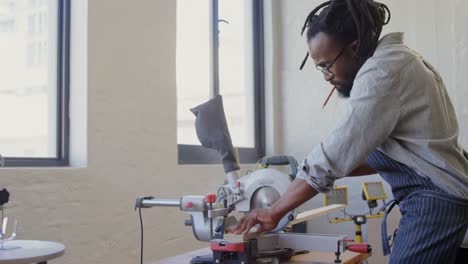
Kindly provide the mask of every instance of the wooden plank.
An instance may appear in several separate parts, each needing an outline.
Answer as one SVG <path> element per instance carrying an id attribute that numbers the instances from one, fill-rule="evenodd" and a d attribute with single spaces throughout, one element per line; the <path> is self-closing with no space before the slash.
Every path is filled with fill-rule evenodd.
<path id="1" fill-rule="evenodd" d="M 245 235 L 241 234 L 224 234 L 223 239 L 224 240 L 230 242 L 237 243 L 246 241 L 252 238 L 255 238 L 261 235 L 263 233 L 257 233 L 253 231 Z M 253 229 L 252 227 L 251 231 Z"/>
<path id="2" fill-rule="evenodd" d="M 325 214 L 332 211 L 340 209 L 346 206 L 342 204 L 334 204 L 327 206 L 318 208 L 300 213 L 298 213 L 295 219 L 288 224 L 288 226 L 292 226 L 292 225 L 306 221 L 311 219 Z M 257 232 L 258 225 L 251 228 L 249 233 L 245 235 L 240 234 L 238 235 L 230 233 L 228 234 L 224 234 L 224 240 L 231 242 L 240 242 L 245 241 L 258 236 L 262 234 Z"/>
<path id="3" fill-rule="evenodd" d="M 298 213 L 295 219 L 288 224 L 288 226 L 290 226 L 309 220 L 325 214 L 332 211 L 340 209 L 345 207 L 345 205 L 343 204 L 334 204 L 330 205 L 318 208 L 300 213 Z"/>

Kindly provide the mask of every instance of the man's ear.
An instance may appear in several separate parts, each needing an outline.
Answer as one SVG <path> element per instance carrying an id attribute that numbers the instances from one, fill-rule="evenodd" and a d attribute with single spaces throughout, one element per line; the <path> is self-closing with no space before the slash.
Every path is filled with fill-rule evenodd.
<path id="1" fill-rule="evenodd" d="M 359 48 L 359 40 L 357 40 L 353 41 L 353 42 L 349 44 L 349 46 L 353 55 L 356 55 Z"/>

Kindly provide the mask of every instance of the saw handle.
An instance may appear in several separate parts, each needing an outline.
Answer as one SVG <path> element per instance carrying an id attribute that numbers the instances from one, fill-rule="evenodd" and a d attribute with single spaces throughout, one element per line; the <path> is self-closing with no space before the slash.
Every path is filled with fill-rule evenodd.
<path id="1" fill-rule="evenodd" d="M 280 155 L 276 155 L 278 156 L 269 156 L 262 158 L 259 162 L 260 165 L 265 168 L 271 165 L 278 166 L 285 165 L 289 165 L 290 167 L 291 172 L 289 175 L 293 181 L 296 178 L 298 164 L 296 160 L 293 156 Z"/>

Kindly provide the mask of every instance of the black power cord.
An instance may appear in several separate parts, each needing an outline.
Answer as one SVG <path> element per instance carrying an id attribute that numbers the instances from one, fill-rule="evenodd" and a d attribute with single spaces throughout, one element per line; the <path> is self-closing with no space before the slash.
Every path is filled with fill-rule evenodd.
<path id="1" fill-rule="evenodd" d="M 144 203 L 144 200 L 150 200 L 155 198 L 151 196 L 146 196 L 148 197 L 137 198 L 135 204 L 135 211 L 138 207 L 139 213 L 140 224 L 141 236 L 141 241 L 140 260 L 140 264 L 143 264 L 143 254 L 144 242 L 143 238 L 144 238 L 142 214 L 141 213 L 141 208 L 147 208 L 148 206 L 145 207 L 143 203 Z"/>
<path id="2" fill-rule="evenodd" d="M 143 264 L 143 247 L 144 249 L 143 244 L 144 246 L 143 241 L 144 241 L 143 238 L 143 223 L 141 211 L 141 206 L 139 209 L 139 215 L 141 231 L 141 239 L 140 244 L 141 242 L 140 260 L 140 264 Z"/>

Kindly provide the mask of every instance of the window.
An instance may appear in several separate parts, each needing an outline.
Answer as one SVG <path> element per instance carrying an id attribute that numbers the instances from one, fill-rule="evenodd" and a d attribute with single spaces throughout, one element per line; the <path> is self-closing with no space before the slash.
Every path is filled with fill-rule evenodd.
<path id="1" fill-rule="evenodd" d="M 219 154 L 214 151 L 201 147 L 196 135 L 194 123 L 195 118 L 189 109 L 220 93 L 223 97 L 224 108 L 229 129 L 234 146 L 238 150 L 240 161 L 244 163 L 250 163 L 255 162 L 264 155 L 264 119 L 263 34 L 263 1 L 255 0 L 177 0 L 177 56 L 176 60 L 177 80 L 177 135 L 180 164 L 201 164 L 218 163 L 220 159 Z"/>
<path id="2" fill-rule="evenodd" d="M 69 26 L 70 0 L 0 0 L 0 25 L 9 22 L 11 30 L 0 31 L 0 98 L 0 117 L 2 124 L 0 131 L 0 154 L 5 161 L 5 166 L 11 167 L 24 166 L 61 166 L 68 165 L 68 146 L 69 128 L 68 119 L 69 39 Z"/>

